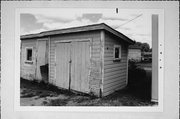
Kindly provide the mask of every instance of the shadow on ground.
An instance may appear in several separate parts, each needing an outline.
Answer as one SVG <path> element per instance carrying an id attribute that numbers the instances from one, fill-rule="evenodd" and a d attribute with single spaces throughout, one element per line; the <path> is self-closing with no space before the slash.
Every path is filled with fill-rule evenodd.
<path id="1" fill-rule="evenodd" d="M 151 102 L 149 97 L 147 95 L 147 91 L 149 90 L 145 90 L 146 86 L 144 84 L 144 87 L 140 86 L 128 86 L 124 89 L 116 92 L 108 96 L 101 98 L 99 98 L 85 94 L 77 93 L 79 94 L 75 93 L 65 90 L 59 89 L 53 85 L 47 84 L 43 82 L 30 81 L 23 79 L 21 79 L 21 101 L 20 99 L 21 106 L 147 106 L 158 105 L 156 104 Z"/>

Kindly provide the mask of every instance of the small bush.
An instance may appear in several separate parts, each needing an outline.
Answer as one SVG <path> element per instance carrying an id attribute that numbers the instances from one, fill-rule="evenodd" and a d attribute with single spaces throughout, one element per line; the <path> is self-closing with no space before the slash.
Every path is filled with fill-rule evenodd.
<path id="1" fill-rule="evenodd" d="M 141 84 L 145 81 L 146 77 L 146 71 L 143 69 L 138 67 L 136 63 L 137 62 L 135 62 L 131 60 L 130 62 L 129 60 L 128 74 L 128 81 L 130 86 L 135 85 Z"/>
<path id="2" fill-rule="evenodd" d="M 137 66 L 136 62 L 131 61 L 129 62 L 128 77 L 128 87 L 130 92 L 134 95 L 142 99 L 149 100 L 151 99 L 151 77 L 146 70 L 143 69 Z"/>
<path id="3" fill-rule="evenodd" d="M 129 61 L 128 69 L 131 70 L 135 70 L 137 68 L 136 61 L 132 59 L 130 60 Z"/>

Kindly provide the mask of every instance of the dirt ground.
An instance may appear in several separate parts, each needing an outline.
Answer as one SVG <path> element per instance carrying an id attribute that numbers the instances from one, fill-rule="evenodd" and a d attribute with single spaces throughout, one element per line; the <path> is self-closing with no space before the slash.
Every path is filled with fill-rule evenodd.
<path id="1" fill-rule="evenodd" d="M 21 80 L 21 90 L 20 105 L 23 106 L 155 106 L 158 104 L 151 102 L 146 90 L 139 89 L 133 90 L 129 88 L 128 87 L 122 90 L 116 92 L 108 96 L 102 98 L 98 98 L 93 96 L 91 96 L 84 94 L 76 94 L 65 90 L 59 89 L 56 87 L 42 83 L 38 83 L 34 81 L 30 81 L 22 79 Z"/>

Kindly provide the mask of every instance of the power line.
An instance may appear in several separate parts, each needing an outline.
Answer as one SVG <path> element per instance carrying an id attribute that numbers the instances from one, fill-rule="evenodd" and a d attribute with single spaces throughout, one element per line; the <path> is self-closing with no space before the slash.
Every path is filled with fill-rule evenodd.
<path id="1" fill-rule="evenodd" d="M 144 14 L 141 14 L 132 19 L 124 23 L 119 26 L 120 27 L 134 20 L 143 15 Z"/>

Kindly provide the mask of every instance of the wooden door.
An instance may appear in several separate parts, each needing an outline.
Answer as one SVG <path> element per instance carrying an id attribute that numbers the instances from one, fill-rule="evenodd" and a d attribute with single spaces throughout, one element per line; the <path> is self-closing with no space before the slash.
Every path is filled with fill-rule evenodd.
<path id="1" fill-rule="evenodd" d="M 69 63 L 70 59 L 70 43 L 66 42 L 64 43 L 57 43 L 56 46 L 56 84 L 57 86 L 62 88 L 69 89 L 69 79 L 70 67 Z"/>
<path id="2" fill-rule="evenodd" d="M 88 77 L 89 73 L 90 59 L 90 46 L 88 40 L 87 42 L 83 41 L 84 42 L 80 41 L 82 42 L 72 42 L 71 49 L 71 61 L 72 59 L 71 66 L 71 80 L 70 87 L 73 91 L 74 90 L 87 93 L 88 91 L 89 93 L 89 84 Z"/>
<path id="3" fill-rule="evenodd" d="M 39 39 L 37 47 L 37 57 L 36 61 L 37 59 L 36 70 L 36 77 L 38 80 L 42 80 L 42 76 L 40 67 L 46 64 L 46 40 L 45 40 L 40 41 Z"/>

